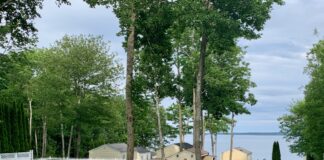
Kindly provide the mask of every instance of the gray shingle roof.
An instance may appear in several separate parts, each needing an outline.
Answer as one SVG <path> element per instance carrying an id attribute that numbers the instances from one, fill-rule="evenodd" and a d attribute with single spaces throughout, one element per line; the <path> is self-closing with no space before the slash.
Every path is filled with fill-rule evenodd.
<path id="1" fill-rule="evenodd" d="M 100 148 L 105 147 L 105 146 L 111 148 L 120 152 L 127 152 L 127 144 L 123 143 L 116 143 L 112 144 L 105 144 L 91 150 L 96 150 Z M 142 147 L 135 147 L 135 151 L 139 152 L 140 153 L 145 153 L 150 152 L 150 151 Z"/>
<path id="2" fill-rule="evenodd" d="M 181 143 L 182 148 L 184 149 L 188 149 L 193 147 L 194 146 L 188 143 L 184 142 L 185 143 Z M 174 144 L 180 147 L 180 143 L 176 143 Z"/>
<path id="3" fill-rule="evenodd" d="M 143 147 L 136 147 L 135 150 L 140 153 L 145 153 L 150 152 L 150 151 Z"/>
<path id="4" fill-rule="evenodd" d="M 188 151 L 192 153 L 195 153 L 195 148 L 191 147 L 193 148 L 186 149 L 186 151 Z M 201 155 L 204 156 L 209 154 L 207 151 L 203 150 L 201 150 Z"/>
<path id="5" fill-rule="evenodd" d="M 124 143 L 116 143 L 112 144 L 106 144 L 106 146 L 107 146 L 121 152 L 127 152 L 127 145 Z"/>

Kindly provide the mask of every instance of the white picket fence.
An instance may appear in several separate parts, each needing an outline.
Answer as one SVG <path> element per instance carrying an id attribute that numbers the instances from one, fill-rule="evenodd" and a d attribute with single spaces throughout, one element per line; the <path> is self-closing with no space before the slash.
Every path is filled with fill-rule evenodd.
<path id="1" fill-rule="evenodd" d="M 10 153 L 0 153 L 0 160 L 33 160 L 33 150 L 28 151 L 30 152 L 26 152 Z"/>
<path id="2" fill-rule="evenodd" d="M 38 158 L 34 160 L 126 160 L 124 159 L 116 158 L 100 159 L 86 158 L 65 158 L 53 157 L 50 157 L 46 158 Z"/>
<path id="3" fill-rule="evenodd" d="M 33 154 L 33 150 L 28 151 L 30 152 L 26 152 L 10 153 L 0 153 L 0 160 L 32 160 L 34 159 Z M 47 158 L 35 158 L 35 160 L 125 160 L 123 159 L 98 159 L 80 158 L 63 158 L 53 157 L 49 157 Z"/>

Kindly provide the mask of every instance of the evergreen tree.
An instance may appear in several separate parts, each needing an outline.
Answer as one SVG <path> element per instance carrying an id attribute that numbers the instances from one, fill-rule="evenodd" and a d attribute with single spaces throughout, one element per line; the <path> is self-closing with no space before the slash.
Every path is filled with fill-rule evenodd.
<path id="1" fill-rule="evenodd" d="M 0 140 L 0 153 L 22 152 L 29 150 L 28 130 L 27 125 L 27 118 L 23 110 L 23 105 L 20 103 L 15 102 L 10 105 L 9 105 L 5 103 L 1 103 L 0 106 L 0 135 L 1 133 Z"/>
<path id="2" fill-rule="evenodd" d="M 3 108 L 1 103 L 0 106 L 0 134 L 3 136 L 0 136 L 0 143 L 1 141 L 0 146 L 0 154 L 2 152 L 4 147 L 3 140 L 3 139 L 6 135 L 4 133 L 4 129 L 5 129 L 3 125 L 4 124 L 3 121 Z"/>
<path id="3" fill-rule="evenodd" d="M 276 160 L 276 156 L 277 152 L 276 147 L 276 142 L 274 142 L 273 145 L 272 156 L 272 160 Z"/>
<path id="4" fill-rule="evenodd" d="M 272 159 L 273 160 L 281 160 L 281 155 L 280 151 L 279 142 L 277 141 L 276 140 L 273 144 Z"/>

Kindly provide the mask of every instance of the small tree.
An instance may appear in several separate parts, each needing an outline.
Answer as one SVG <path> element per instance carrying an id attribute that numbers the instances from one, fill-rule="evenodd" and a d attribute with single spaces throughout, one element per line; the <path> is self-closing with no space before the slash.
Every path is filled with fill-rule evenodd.
<path id="1" fill-rule="evenodd" d="M 273 160 L 281 160 L 281 156 L 280 151 L 279 142 L 277 141 L 276 140 L 273 144 L 272 159 Z"/>
<path id="2" fill-rule="evenodd" d="M 273 145 L 272 156 L 272 160 L 276 160 L 276 151 L 277 153 L 276 146 L 276 142 L 274 142 Z"/>

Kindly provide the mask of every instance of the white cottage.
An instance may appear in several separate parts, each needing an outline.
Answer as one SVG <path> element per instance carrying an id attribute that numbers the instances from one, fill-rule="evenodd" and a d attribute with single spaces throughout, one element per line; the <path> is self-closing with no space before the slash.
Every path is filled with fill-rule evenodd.
<path id="1" fill-rule="evenodd" d="M 89 151 L 89 158 L 96 159 L 121 159 L 126 160 L 127 150 L 127 145 L 124 143 L 116 143 L 114 144 L 105 144 L 98 147 Z M 146 149 L 142 147 L 136 147 L 134 153 L 134 160 L 151 160 L 151 152 Z"/>

